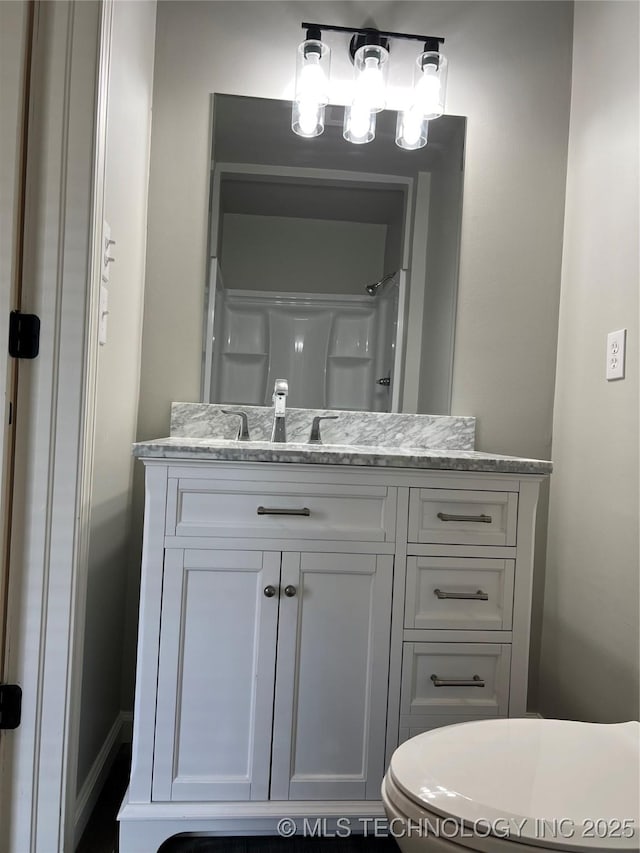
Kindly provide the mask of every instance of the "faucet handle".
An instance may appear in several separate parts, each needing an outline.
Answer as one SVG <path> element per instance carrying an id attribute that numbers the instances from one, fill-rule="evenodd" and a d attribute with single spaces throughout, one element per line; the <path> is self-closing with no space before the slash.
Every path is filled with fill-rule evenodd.
<path id="1" fill-rule="evenodd" d="M 236 416 L 241 419 L 238 428 L 236 439 L 242 441 L 248 441 L 250 438 L 248 426 L 248 417 L 246 412 L 242 411 L 221 410 L 223 414 L 227 415 Z"/>
<path id="2" fill-rule="evenodd" d="M 315 416 L 312 421 L 312 426 L 310 435 L 308 443 L 313 443 L 322 444 L 322 440 L 320 432 L 320 423 L 322 420 L 333 419 L 338 419 L 338 416 Z"/>

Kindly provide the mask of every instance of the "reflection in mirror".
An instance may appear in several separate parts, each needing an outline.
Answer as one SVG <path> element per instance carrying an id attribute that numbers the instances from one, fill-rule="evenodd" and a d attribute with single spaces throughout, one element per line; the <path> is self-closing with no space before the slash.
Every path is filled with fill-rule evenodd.
<path id="1" fill-rule="evenodd" d="M 465 119 L 446 115 L 430 123 L 428 146 L 416 151 L 404 151 L 395 146 L 395 113 L 381 112 L 375 141 L 366 145 L 349 145 L 342 137 L 342 107 L 327 107 L 325 133 L 313 139 L 301 139 L 291 132 L 288 102 L 216 94 L 213 98 L 213 140 L 210 206 L 210 251 L 205 318 L 205 348 L 203 360 L 203 401 L 269 406 L 276 377 L 289 381 L 289 405 L 304 408 L 449 413 L 461 206 Z"/>

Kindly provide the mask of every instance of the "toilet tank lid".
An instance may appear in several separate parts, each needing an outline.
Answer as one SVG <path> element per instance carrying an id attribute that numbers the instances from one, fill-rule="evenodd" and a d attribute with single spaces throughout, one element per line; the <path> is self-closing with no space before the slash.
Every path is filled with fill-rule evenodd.
<path id="1" fill-rule="evenodd" d="M 527 718 L 477 721 L 431 730 L 404 742 L 393 754 L 390 764 L 390 776 L 403 793 L 430 812 L 498 832 L 509 826 L 512 840 L 520 839 L 550 849 L 579 851 L 612 850 L 637 850 L 640 837 L 640 723 L 594 724 L 570 721 Z"/>

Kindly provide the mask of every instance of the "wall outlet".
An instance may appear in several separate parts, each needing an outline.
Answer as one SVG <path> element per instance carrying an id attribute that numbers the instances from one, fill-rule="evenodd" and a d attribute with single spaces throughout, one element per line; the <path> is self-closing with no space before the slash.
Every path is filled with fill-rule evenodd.
<path id="1" fill-rule="evenodd" d="M 607 381 L 615 380 L 624 378 L 625 370 L 626 329 L 622 329 L 608 334 L 607 338 L 606 371 L 606 377 Z"/>

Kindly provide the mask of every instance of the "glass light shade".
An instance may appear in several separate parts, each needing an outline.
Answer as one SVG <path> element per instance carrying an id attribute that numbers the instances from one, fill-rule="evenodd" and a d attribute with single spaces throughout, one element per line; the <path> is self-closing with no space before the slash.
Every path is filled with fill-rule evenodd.
<path id="1" fill-rule="evenodd" d="M 362 144 L 370 142 L 375 138 L 376 112 L 358 104 L 356 103 L 345 107 L 343 134 L 344 139 L 355 144 Z"/>
<path id="2" fill-rule="evenodd" d="M 354 58 L 355 80 L 354 92 L 352 102 L 375 112 L 381 112 L 386 106 L 386 89 L 389 53 L 384 47 L 377 45 L 364 45 L 356 51 Z"/>
<path id="3" fill-rule="evenodd" d="M 294 101 L 292 107 L 292 130 L 298 135 L 305 138 L 312 138 L 322 134 L 325 126 L 325 107 L 312 102 L 304 101 L 300 102 Z"/>
<path id="4" fill-rule="evenodd" d="M 312 101 L 319 105 L 324 106 L 329 103 L 329 81 L 331 52 L 328 46 L 319 40 L 307 39 L 299 45 L 297 52 L 295 101 Z"/>
<path id="5" fill-rule="evenodd" d="M 299 136 L 310 138 L 320 135 L 324 130 L 324 109 L 329 100 L 329 80 L 330 48 L 319 40 L 308 39 L 299 45 L 297 52 L 297 61 L 295 95 L 292 107 L 292 129 Z"/>
<path id="6" fill-rule="evenodd" d="M 395 141 L 398 147 L 407 150 L 416 150 L 423 147 L 427 144 L 428 134 L 428 120 L 424 117 L 419 109 L 412 105 L 411 107 L 403 111 L 399 111 L 397 120 Z"/>
<path id="7" fill-rule="evenodd" d="M 444 55 L 436 51 L 426 51 L 417 58 L 414 76 L 414 82 L 413 105 L 420 109 L 425 119 L 433 119 L 442 115 L 444 111 L 446 92 L 448 62 Z"/>

